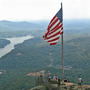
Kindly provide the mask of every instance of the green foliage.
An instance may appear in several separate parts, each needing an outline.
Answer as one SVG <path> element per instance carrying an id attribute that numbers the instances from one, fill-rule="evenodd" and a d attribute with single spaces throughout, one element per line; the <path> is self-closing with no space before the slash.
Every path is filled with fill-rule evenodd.
<path id="1" fill-rule="evenodd" d="M 15 29 L 14 31 L 12 31 L 8 29 L 8 32 L 2 30 L 0 32 L 2 35 L 2 37 L 6 37 L 21 36 L 26 35 L 30 33 L 30 34 L 35 36 L 35 38 L 28 40 L 27 40 L 22 44 L 16 45 L 14 50 L 1 58 L 0 59 L 0 70 L 4 73 L 0 75 L 0 90 L 28 90 L 35 85 L 35 81 L 36 77 L 27 76 L 28 73 L 33 72 L 37 72 L 41 70 L 46 70 L 46 74 L 49 70 L 52 74 L 57 74 L 61 80 L 61 48 L 60 44 L 61 40 L 57 45 L 53 46 L 49 46 L 41 37 L 44 32 L 43 30 L 39 30 L 42 28 L 40 28 L 37 30 L 36 30 L 32 28 L 29 30 L 24 30 L 19 28 L 19 29 L 16 33 Z M 80 30 L 80 28 L 78 29 L 72 26 L 68 27 L 68 25 L 66 25 L 64 36 L 64 60 L 65 66 L 70 67 L 69 69 L 67 68 L 65 68 L 65 78 L 66 78 L 73 82 L 77 83 L 77 79 L 79 75 L 81 75 L 83 79 L 83 83 L 86 84 L 90 84 L 90 59 L 89 61 L 90 55 L 90 32 L 83 33 L 84 31 L 84 27 L 82 32 L 82 27 Z M 53 60 L 52 64 L 50 67 L 51 61 L 52 58 Z M 88 30 L 88 32 L 90 28 L 87 25 Z M 27 27 L 25 25 L 24 29 Z M 50 54 L 50 53 L 52 53 L 51 57 Z M 13 26 L 12 29 L 14 28 Z M 10 24 L 11 26 L 11 23 Z M 18 25 L 17 26 L 18 28 Z M 18 54 L 19 53 L 21 54 Z"/>
<path id="2" fill-rule="evenodd" d="M 1 69 L 7 71 L 3 73 L 0 78 L 0 84 L 1 82 L 0 90 L 21 90 L 23 87 L 23 90 L 27 90 L 33 86 L 34 86 L 35 77 L 29 77 L 26 75 L 30 72 L 36 72 L 42 70 L 51 71 L 53 75 L 54 74 L 58 74 L 61 79 L 61 69 L 55 67 L 58 65 L 61 65 L 60 54 L 60 48 L 59 43 L 55 46 L 50 46 L 44 42 L 41 38 L 36 38 L 25 41 L 23 44 L 16 45 L 14 50 L 5 56 L 0 59 L 0 67 Z M 68 41 L 67 40 L 64 44 L 64 52 L 65 66 L 68 66 L 73 67 L 69 70 L 65 70 L 65 78 L 68 78 L 70 81 L 75 82 L 77 83 L 77 79 L 80 74 L 81 74 L 84 80 L 84 84 L 85 83 L 89 84 L 90 79 L 89 81 L 90 72 L 89 67 L 90 69 L 90 64 L 89 55 L 90 53 L 88 49 L 89 49 L 89 39 L 88 37 L 86 38 L 79 39 L 75 39 Z M 50 59 L 51 57 L 49 55 L 50 52 L 52 52 L 52 57 L 54 61 L 53 60 L 53 65 L 52 67 L 48 67 L 48 66 L 50 63 Z M 18 53 L 21 53 L 21 55 L 16 54 Z M 86 45 L 83 44 L 85 43 Z M 87 50 L 87 54 L 86 52 Z M 84 49 L 86 50 L 83 50 Z"/>

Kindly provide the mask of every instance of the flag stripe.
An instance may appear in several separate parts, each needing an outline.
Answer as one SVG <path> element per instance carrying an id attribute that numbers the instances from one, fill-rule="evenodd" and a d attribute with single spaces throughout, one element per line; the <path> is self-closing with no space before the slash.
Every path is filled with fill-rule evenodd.
<path id="1" fill-rule="evenodd" d="M 50 43 L 50 45 L 56 45 L 56 43 Z"/>
<path id="2" fill-rule="evenodd" d="M 49 37 L 46 38 L 49 39 L 56 36 L 60 34 L 60 29 L 58 32 Z"/>
<path id="3" fill-rule="evenodd" d="M 54 22 L 51 22 L 53 23 L 49 26 L 48 30 L 49 29 L 54 25 L 56 25 L 54 24 L 58 21 L 58 17 L 55 21 L 54 19 Z"/>
<path id="4" fill-rule="evenodd" d="M 55 32 L 62 27 L 62 23 L 59 27 L 58 25 L 56 29 L 55 27 L 55 29 L 50 31 L 49 34 L 49 35 Z"/>
<path id="5" fill-rule="evenodd" d="M 56 38 L 60 36 L 61 35 L 58 35 L 49 39 L 45 39 L 45 41 L 48 41 Z"/>
<path id="6" fill-rule="evenodd" d="M 47 41 L 50 42 L 55 41 L 59 39 L 59 37 L 55 38 L 51 40 Z"/>
<path id="7" fill-rule="evenodd" d="M 52 20 L 50 21 L 49 25 L 50 27 L 50 24 L 58 17 L 54 16 Z"/>
<path id="8" fill-rule="evenodd" d="M 55 27 L 50 30 L 50 32 L 51 32 L 59 27 L 60 23 L 60 21 Z"/>
<path id="9" fill-rule="evenodd" d="M 49 31 L 51 31 L 55 26 L 56 28 L 56 25 L 61 21 L 58 20 L 50 29 L 49 27 Z"/>
<path id="10" fill-rule="evenodd" d="M 60 32 L 60 27 L 58 30 L 52 33 L 47 36 L 47 39 L 52 36 L 59 32 Z"/>
<path id="11" fill-rule="evenodd" d="M 63 34 L 63 26 L 60 31 L 60 35 Z"/>

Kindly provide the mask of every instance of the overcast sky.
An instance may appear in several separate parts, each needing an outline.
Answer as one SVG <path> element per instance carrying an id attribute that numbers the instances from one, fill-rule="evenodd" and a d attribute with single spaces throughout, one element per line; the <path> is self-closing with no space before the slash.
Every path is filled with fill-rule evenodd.
<path id="1" fill-rule="evenodd" d="M 47 20 L 52 18 L 60 8 L 61 7 L 60 5 L 61 1 L 63 1 L 63 13 L 64 19 L 89 19 L 90 17 L 90 0 L 4 0 L 0 0 L 0 20 L 11 20 L 20 21 L 25 20 L 23 21 L 28 20 L 26 21 L 34 20 L 43 20 L 41 19 Z"/>

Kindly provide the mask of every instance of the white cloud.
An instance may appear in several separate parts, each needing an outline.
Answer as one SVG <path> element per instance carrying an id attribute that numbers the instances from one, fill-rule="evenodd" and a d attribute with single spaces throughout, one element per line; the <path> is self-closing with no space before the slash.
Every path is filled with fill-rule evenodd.
<path id="1" fill-rule="evenodd" d="M 90 4 L 89 6 L 90 2 L 89 0 L 69 0 L 69 3 L 68 0 L 66 1 L 64 1 L 64 9 L 65 9 L 64 13 L 64 17 L 67 18 L 75 18 L 73 19 L 78 18 L 90 18 L 90 12 L 89 14 L 90 8 Z"/>
<path id="2" fill-rule="evenodd" d="M 51 19 L 56 13 L 59 9 L 60 7 L 60 3 L 62 0 L 0 0 L 0 20 L 6 19 L 9 20 L 29 20 L 44 19 Z M 89 14 L 90 8 L 89 4 L 90 2 L 89 0 L 63 0 L 63 5 L 64 18 L 68 19 L 71 18 L 69 19 L 74 18 L 74 19 L 77 18 L 90 18 L 90 12 Z"/>

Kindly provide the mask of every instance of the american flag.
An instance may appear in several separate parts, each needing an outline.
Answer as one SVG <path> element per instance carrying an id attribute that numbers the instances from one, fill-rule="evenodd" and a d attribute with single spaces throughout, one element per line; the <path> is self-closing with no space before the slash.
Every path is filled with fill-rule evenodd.
<path id="1" fill-rule="evenodd" d="M 54 45 L 58 42 L 58 38 L 59 39 L 61 34 L 63 34 L 63 24 L 62 20 L 63 22 L 62 13 L 62 6 L 60 9 L 52 19 L 49 24 L 46 32 L 45 35 L 43 35 L 44 40 L 47 41 L 50 45 Z"/>

